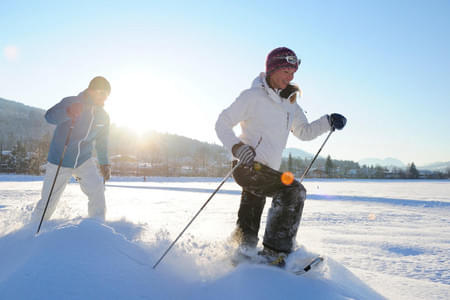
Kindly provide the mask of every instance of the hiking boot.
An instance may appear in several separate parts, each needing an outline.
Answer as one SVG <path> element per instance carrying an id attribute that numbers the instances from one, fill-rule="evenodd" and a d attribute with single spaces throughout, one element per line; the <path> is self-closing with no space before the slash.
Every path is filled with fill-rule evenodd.
<path id="1" fill-rule="evenodd" d="M 287 258 L 287 254 L 283 252 L 279 252 L 265 247 L 262 251 L 258 252 L 258 256 L 262 258 L 266 264 L 279 267 L 282 268 L 286 265 L 286 263 L 285 259 Z"/>

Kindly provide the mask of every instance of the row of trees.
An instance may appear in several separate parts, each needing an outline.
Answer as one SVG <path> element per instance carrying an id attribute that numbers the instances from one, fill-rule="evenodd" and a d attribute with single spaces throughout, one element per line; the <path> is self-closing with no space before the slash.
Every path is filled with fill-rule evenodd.
<path id="1" fill-rule="evenodd" d="M 112 127 L 110 143 L 110 152 L 113 165 L 113 175 L 119 175 L 124 174 L 140 176 L 195 176 L 220 177 L 228 171 L 230 164 L 230 156 L 224 148 L 218 145 L 202 142 L 185 137 L 166 133 L 148 132 L 140 136 L 125 128 Z"/>
<path id="2" fill-rule="evenodd" d="M 326 159 L 322 158 L 317 159 L 309 173 L 309 177 L 330 178 L 336 178 L 391 179 L 443 179 L 450 178 L 450 167 L 445 172 L 437 171 L 419 171 L 413 162 L 405 168 L 397 168 L 399 167 L 390 168 L 379 166 L 370 166 L 364 165 L 360 166 L 357 162 L 342 160 L 332 160 L 329 155 Z M 290 171 L 297 177 L 302 176 L 311 160 L 309 159 L 293 158 L 290 154 L 289 157 L 283 160 L 281 167 L 281 171 Z"/>
<path id="3" fill-rule="evenodd" d="M 229 171 L 231 156 L 224 148 L 218 145 L 201 142 L 181 136 L 151 132 L 140 136 L 125 128 L 118 128 L 112 125 L 110 139 L 110 154 L 113 175 L 120 176 L 193 176 L 222 177 Z M 352 161 L 334 160 L 329 156 L 325 158 L 317 158 L 307 177 L 320 178 L 368 178 L 387 179 L 446 178 L 450 178 L 450 168 L 445 172 L 439 172 L 419 171 L 413 162 L 404 169 L 400 168 L 389 169 L 385 167 L 360 165 Z M 41 174 L 46 161 L 50 140 L 50 134 L 46 134 L 43 138 L 37 140 L 17 141 L 11 150 L 6 152 L 0 139 L 0 172 L 7 172 L 29 174 Z M 294 157 L 290 156 L 282 160 L 281 171 L 291 171 L 298 179 L 304 172 L 312 160 Z"/>
<path id="4" fill-rule="evenodd" d="M 20 141 L 16 141 L 11 150 L 6 150 L 0 140 L 0 172 L 38 175 L 43 172 L 42 166 L 46 163 L 47 155 L 49 149 L 50 139 L 50 135 L 47 133 L 44 137 L 38 140 L 29 140 L 25 142 Z"/>
<path id="5" fill-rule="evenodd" d="M 118 128 L 112 125 L 111 129 L 109 153 L 112 166 L 113 175 L 122 176 L 195 176 L 220 177 L 229 170 L 230 162 L 230 155 L 223 147 L 198 141 L 181 136 L 151 132 L 140 136 L 125 128 Z M 49 134 L 38 140 L 17 141 L 11 149 L 7 149 L 0 139 L 0 172 L 27 174 L 40 174 L 43 170 L 42 166 L 46 163 L 47 155 L 51 138 Z"/>

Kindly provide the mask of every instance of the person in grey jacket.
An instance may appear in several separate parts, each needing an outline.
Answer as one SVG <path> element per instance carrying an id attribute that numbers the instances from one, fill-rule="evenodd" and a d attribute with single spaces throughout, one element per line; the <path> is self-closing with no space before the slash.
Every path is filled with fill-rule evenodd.
<path id="1" fill-rule="evenodd" d="M 73 176 L 77 177 L 82 190 L 88 197 L 88 213 L 89 217 L 104 221 L 106 212 L 104 189 L 104 182 L 110 178 L 110 167 L 108 159 L 108 144 L 110 119 L 103 107 L 111 91 L 110 83 L 103 77 L 98 76 L 91 80 L 87 89 L 82 92 L 77 96 L 67 97 L 47 111 L 45 115 L 47 122 L 56 126 L 49 150 L 44 181 L 40 199 L 32 215 L 32 222 L 38 221 L 42 216 L 57 170 L 59 162 L 65 146 L 65 141 L 72 126 L 72 130 L 66 150 L 45 215 L 44 220 L 49 220 L 69 180 Z M 95 146 L 101 176 L 99 175 L 96 161 L 91 155 Z"/>
<path id="2" fill-rule="evenodd" d="M 284 265 L 284 258 L 293 250 L 306 196 L 306 189 L 296 180 L 289 184 L 283 183 L 281 179 L 282 173 L 278 171 L 281 163 L 282 156 L 290 131 L 301 140 L 311 140 L 330 130 L 342 129 L 347 121 L 341 114 L 325 115 L 310 123 L 296 101 L 297 95 L 301 92 L 298 86 L 291 83 L 301 62 L 293 51 L 284 47 L 274 49 L 268 55 L 266 61 L 266 72 L 259 75 L 254 81 L 250 89 L 244 90 L 234 102 L 220 114 L 216 124 L 216 133 L 224 145 L 241 163 L 233 173 L 234 180 L 242 187 L 241 199 L 236 228 L 233 235 L 240 245 L 239 250 L 243 253 L 256 248 L 261 217 L 267 196 L 272 197 L 272 205 L 269 211 L 263 242 L 264 248 L 259 254 L 269 262 L 279 265 Z M 241 126 L 241 135 L 237 137 L 232 128 L 238 124 Z"/>

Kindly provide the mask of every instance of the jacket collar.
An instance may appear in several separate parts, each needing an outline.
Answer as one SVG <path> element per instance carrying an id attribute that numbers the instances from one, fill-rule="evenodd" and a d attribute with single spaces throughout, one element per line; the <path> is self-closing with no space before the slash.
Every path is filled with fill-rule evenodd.
<path id="1" fill-rule="evenodd" d="M 79 93 L 78 96 L 79 97 L 80 97 L 83 104 L 89 106 L 94 106 L 93 101 L 89 96 L 87 92 L 87 89 L 85 89 L 85 90 Z"/>
<path id="2" fill-rule="evenodd" d="M 279 94 L 280 90 L 277 91 L 271 88 L 270 87 L 266 80 L 266 74 L 262 71 L 259 76 L 255 78 L 252 84 L 252 88 L 263 88 L 263 89 L 269 97 L 272 100 L 277 103 L 281 103 L 284 101 L 283 100 Z"/>

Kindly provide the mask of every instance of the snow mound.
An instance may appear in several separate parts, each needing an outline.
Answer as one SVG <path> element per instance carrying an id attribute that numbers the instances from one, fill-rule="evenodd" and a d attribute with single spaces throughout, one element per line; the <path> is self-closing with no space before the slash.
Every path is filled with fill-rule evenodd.
<path id="1" fill-rule="evenodd" d="M 105 224 L 88 219 L 65 222 L 48 222 L 39 235 L 35 236 L 35 226 L 28 226 L 0 238 L 0 295 L 5 299 L 301 299 L 384 299 L 342 266 L 329 258 L 318 268 L 302 276 L 297 276 L 274 267 L 244 264 L 232 269 L 225 256 L 230 250 L 220 244 L 202 244 L 187 236 L 185 241 L 176 246 L 160 265 L 154 270 L 152 266 L 170 243 L 164 233 L 158 233 L 152 242 L 144 243 L 140 238 L 144 230 L 143 226 L 123 221 Z M 309 255 L 306 250 L 300 249 L 294 253 L 293 260 L 296 256 Z"/>

